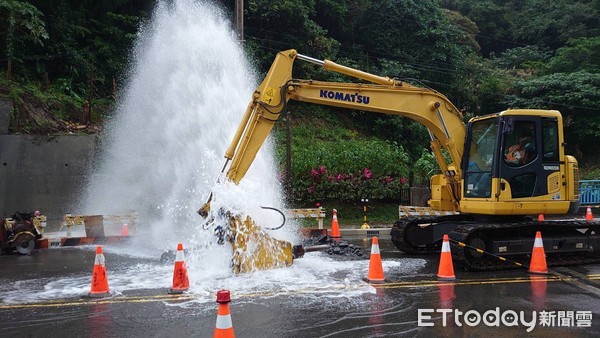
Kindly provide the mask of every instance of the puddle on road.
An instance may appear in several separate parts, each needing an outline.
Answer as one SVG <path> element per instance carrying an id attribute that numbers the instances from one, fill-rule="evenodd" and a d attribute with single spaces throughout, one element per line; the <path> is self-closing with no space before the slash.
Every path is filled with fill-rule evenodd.
<path id="1" fill-rule="evenodd" d="M 320 297 L 351 297 L 368 293 L 376 293 L 375 289 L 362 279 L 367 275 L 369 260 L 342 261 L 338 258 L 321 252 L 307 253 L 303 258 L 294 260 L 294 264 L 290 267 L 256 272 L 234 276 L 228 265 L 231 257 L 223 254 L 227 249 L 218 245 L 198 252 L 192 252 L 186 260 L 190 282 L 189 293 L 195 296 L 191 303 L 215 302 L 215 291 L 222 289 L 231 290 L 233 298 L 264 298 L 280 296 L 299 296 L 309 298 L 313 295 Z M 144 251 L 132 255 L 125 247 L 104 246 L 109 285 L 112 295 L 132 294 L 137 290 L 160 289 L 166 290 L 171 286 L 173 273 L 173 263 L 161 263 L 157 258 L 160 254 Z M 52 300 L 76 298 L 87 294 L 90 289 L 92 266 L 87 274 L 75 273 L 63 278 L 52 280 L 45 278 L 18 281 L 0 288 L 0 302 L 7 304 L 30 303 Z M 402 275 L 413 275 L 426 265 L 425 259 L 411 258 L 383 260 L 385 274 Z M 86 246 L 79 249 L 91 251 L 95 250 L 95 246 Z"/>

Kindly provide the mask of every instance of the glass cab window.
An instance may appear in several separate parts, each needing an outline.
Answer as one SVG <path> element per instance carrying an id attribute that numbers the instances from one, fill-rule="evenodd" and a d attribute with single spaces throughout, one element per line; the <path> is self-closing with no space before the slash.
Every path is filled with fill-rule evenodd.
<path id="1" fill-rule="evenodd" d="M 538 138 L 535 120 L 518 120 L 510 117 L 506 121 L 509 128 L 505 128 L 503 135 L 502 158 L 502 164 L 500 167 L 500 177 L 509 183 L 512 198 L 518 198 L 531 197 L 540 192 L 541 186 L 538 182 L 539 169 L 541 168 L 541 161 L 537 161 L 538 153 Z"/>
<path id="2" fill-rule="evenodd" d="M 465 197 L 472 197 L 489 198 L 491 195 L 491 172 L 498 127 L 496 119 L 480 120 L 473 123 L 471 129 L 468 163 L 466 171 L 465 181 Z"/>
<path id="3" fill-rule="evenodd" d="M 524 166 L 533 161 L 537 155 L 536 147 L 535 123 L 528 121 L 516 121 L 512 130 L 505 135 L 503 148 L 504 150 L 504 162 L 511 167 L 517 167 Z"/>
<path id="4" fill-rule="evenodd" d="M 543 158 L 544 162 L 559 162 L 558 133 L 558 128 L 557 121 L 548 119 L 549 120 L 543 120 L 542 124 L 543 130 Z"/>

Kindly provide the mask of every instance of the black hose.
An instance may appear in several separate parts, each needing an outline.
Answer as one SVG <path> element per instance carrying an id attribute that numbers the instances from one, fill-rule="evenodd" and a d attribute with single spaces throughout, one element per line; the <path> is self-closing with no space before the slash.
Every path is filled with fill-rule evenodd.
<path id="1" fill-rule="evenodd" d="M 280 210 L 276 208 L 272 207 L 267 207 L 261 206 L 262 210 L 263 209 L 273 210 L 279 213 L 282 217 L 282 224 L 277 227 L 271 228 L 267 227 L 263 227 L 264 229 L 271 230 L 277 230 L 281 228 L 285 225 L 286 219 L 285 214 Z M 208 230 L 208 228 L 215 222 L 213 221 L 211 222 L 207 222 L 201 225 L 204 230 Z"/>
<path id="2" fill-rule="evenodd" d="M 267 207 L 261 206 L 262 210 L 263 209 L 273 210 L 276 211 L 282 216 L 283 220 L 280 226 L 274 228 L 262 227 L 268 230 L 277 230 L 281 228 L 285 225 L 286 219 L 286 218 L 283 212 L 280 210 L 276 208 L 272 207 Z"/>

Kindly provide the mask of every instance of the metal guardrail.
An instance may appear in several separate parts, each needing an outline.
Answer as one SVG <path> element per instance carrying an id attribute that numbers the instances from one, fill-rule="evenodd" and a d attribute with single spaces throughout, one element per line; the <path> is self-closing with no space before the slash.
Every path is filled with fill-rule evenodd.
<path id="1" fill-rule="evenodd" d="M 584 206 L 585 205 L 600 205 L 600 180 L 579 180 L 579 197 L 580 205 Z"/>
<path id="2" fill-rule="evenodd" d="M 86 237 L 105 237 L 104 229 L 106 225 L 123 227 L 124 223 L 128 225 L 128 231 L 132 230 L 137 233 L 138 219 L 138 213 L 132 210 L 129 214 L 119 215 L 89 215 L 65 214 L 59 231 L 66 227 L 67 231 L 67 237 L 71 238 L 71 228 L 74 226 L 85 226 Z"/>
<path id="3" fill-rule="evenodd" d="M 407 206 L 399 205 L 399 219 L 400 219 L 412 216 L 434 216 L 451 215 L 455 215 L 459 212 L 449 211 L 442 211 L 434 210 L 430 207 Z"/>
<path id="4" fill-rule="evenodd" d="M 317 208 L 303 209 L 290 209 L 286 210 L 287 216 L 291 218 L 316 218 L 318 221 L 318 225 L 319 229 L 323 229 L 323 220 L 326 216 L 326 211 L 322 206 Z"/>
<path id="5" fill-rule="evenodd" d="M 400 194 L 399 196 L 400 200 L 400 204 L 410 204 L 411 202 L 411 198 L 410 194 L 411 194 L 410 188 L 404 188 L 400 190 Z"/>

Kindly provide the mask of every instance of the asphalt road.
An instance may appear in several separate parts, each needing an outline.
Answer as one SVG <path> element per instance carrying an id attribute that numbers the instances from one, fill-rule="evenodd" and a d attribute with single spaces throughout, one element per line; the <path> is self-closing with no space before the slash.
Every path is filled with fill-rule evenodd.
<path id="1" fill-rule="evenodd" d="M 600 265 L 557 268 L 548 276 L 531 276 L 521 270 L 476 273 L 464 271 L 456 266 L 457 281 L 449 282 L 437 281 L 437 257 L 416 258 L 406 256 L 395 249 L 389 240 L 381 239 L 380 244 L 387 281 L 380 285 L 369 285 L 359 278 L 368 265 L 366 260 L 348 261 L 321 253 L 312 253 L 294 263 L 295 267 L 245 276 L 208 277 L 181 296 L 167 294 L 172 267 L 161 263 L 159 257 L 126 255 L 120 248 L 105 247 L 108 275 L 114 295 L 97 301 L 83 297 L 88 292 L 94 258 L 94 247 L 60 248 L 39 251 L 29 256 L 0 256 L 0 336 L 63 337 L 207 337 L 213 335 L 217 312 L 216 293 L 219 285 L 234 286 L 230 308 L 235 334 L 240 337 L 312 337 L 459 336 L 535 336 L 540 337 L 579 336 L 600 337 Z M 167 275 L 153 280 L 138 272 L 153 265 L 160 266 L 153 272 Z M 356 240 L 355 244 L 363 246 L 368 253 L 370 241 Z M 268 279 L 270 275 L 281 275 L 282 282 Z M 265 283 L 247 286 L 254 280 L 263 278 Z M 203 272 L 199 271 L 193 277 L 201 280 Z M 140 286 L 128 285 L 135 279 Z M 321 267 L 313 272 L 311 265 Z M 214 291 L 207 291 L 214 285 Z"/>

